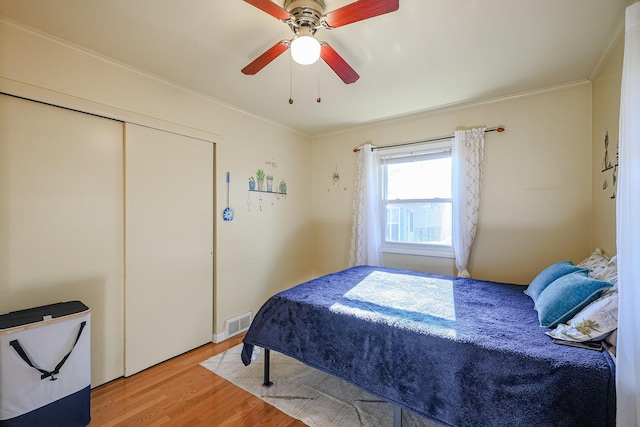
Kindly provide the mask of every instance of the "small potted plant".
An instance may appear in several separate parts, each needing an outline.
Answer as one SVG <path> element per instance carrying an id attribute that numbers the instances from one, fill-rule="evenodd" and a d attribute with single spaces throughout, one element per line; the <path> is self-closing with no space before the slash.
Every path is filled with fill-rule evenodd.
<path id="1" fill-rule="evenodd" d="M 256 176 L 257 184 L 258 191 L 263 191 L 263 189 L 265 174 L 263 170 L 262 169 L 258 169 L 256 172 Z"/>
<path id="2" fill-rule="evenodd" d="M 249 189 L 250 191 L 254 191 L 255 189 L 255 185 L 256 185 L 255 181 L 253 177 L 250 177 L 249 180 Z"/>
<path id="3" fill-rule="evenodd" d="M 272 192 L 273 186 L 273 177 L 272 175 L 268 175 L 266 176 L 267 186 L 267 190 L 268 192 Z"/>

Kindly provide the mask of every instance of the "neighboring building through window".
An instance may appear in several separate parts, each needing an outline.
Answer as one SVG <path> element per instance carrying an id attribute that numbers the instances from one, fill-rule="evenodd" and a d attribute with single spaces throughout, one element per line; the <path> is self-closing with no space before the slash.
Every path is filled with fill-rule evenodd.
<path id="1" fill-rule="evenodd" d="M 410 151 L 406 148 L 392 151 L 388 150 L 380 153 L 382 202 L 381 207 L 382 222 L 385 228 L 382 245 L 384 252 L 453 257 L 452 238 L 452 197 L 451 142 L 430 144 L 428 148 L 416 151 L 415 147 Z"/>

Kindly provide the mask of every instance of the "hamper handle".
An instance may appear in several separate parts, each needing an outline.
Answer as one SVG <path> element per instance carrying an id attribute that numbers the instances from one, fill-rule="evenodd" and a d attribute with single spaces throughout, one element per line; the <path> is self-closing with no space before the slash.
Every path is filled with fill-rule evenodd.
<path id="1" fill-rule="evenodd" d="M 13 340 L 9 343 L 23 360 L 31 367 L 35 369 L 41 373 L 41 380 L 50 377 L 50 381 L 54 381 L 58 379 L 53 376 L 58 374 L 60 370 L 70 355 L 78 341 L 86 324 L 86 321 L 82 321 L 76 338 L 70 350 L 56 366 L 53 371 L 50 372 L 39 368 L 34 365 L 18 341 L 19 340 Z"/>

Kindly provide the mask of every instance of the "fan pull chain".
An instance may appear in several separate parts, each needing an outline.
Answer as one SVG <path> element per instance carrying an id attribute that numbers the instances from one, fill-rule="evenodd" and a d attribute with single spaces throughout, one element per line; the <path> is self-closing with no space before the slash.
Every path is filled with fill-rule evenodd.
<path id="1" fill-rule="evenodd" d="M 292 66 L 293 68 L 292 61 L 293 61 L 291 57 L 290 58 L 290 93 L 289 104 L 293 104 L 292 91 L 293 91 L 292 86 Z"/>
<path id="2" fill-rule="evenodd" d="M 317 100 L 316 98 L 317 103 L 320 103 L 321 102 L 320 89 L 320 61 L 318 58 L 317 65 L 318 63 L 317 72 Z"/>

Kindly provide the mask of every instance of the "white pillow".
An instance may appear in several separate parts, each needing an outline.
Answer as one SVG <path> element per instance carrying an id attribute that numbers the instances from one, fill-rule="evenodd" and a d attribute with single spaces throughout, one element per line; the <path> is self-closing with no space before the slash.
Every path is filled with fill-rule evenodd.
<path id="1" fill-rule="evenodd" d="M 596 248 L 592 254 L 587 258 L 578 264 L 579 267 L 586 268 L 590 270 L 590 277 L 600 280 L 598 277 L 608 264 L 610 260 L 607 256 L 603 254 L 599 248 Z"/>
<path id="2" fill-rule="evenodd" d="M 617 328 L 618 320 L 618 292 L 614 291 L 604 295 L 587 306 L 565 324 L 560 324 L 553 330 L 546 333 L 551 337 L 564 340 L 573 341 L 596 341 L 604 339 L 611 332 Z"/>
<path id="3" fill-rule="evenodd" d="M 617 285 L 617 256 L 613 256 L 609 261 L 606 266 L 599 271 L 597 276 L 593 277 L 599 280 L 606 281 L 615 285 Z"/>

